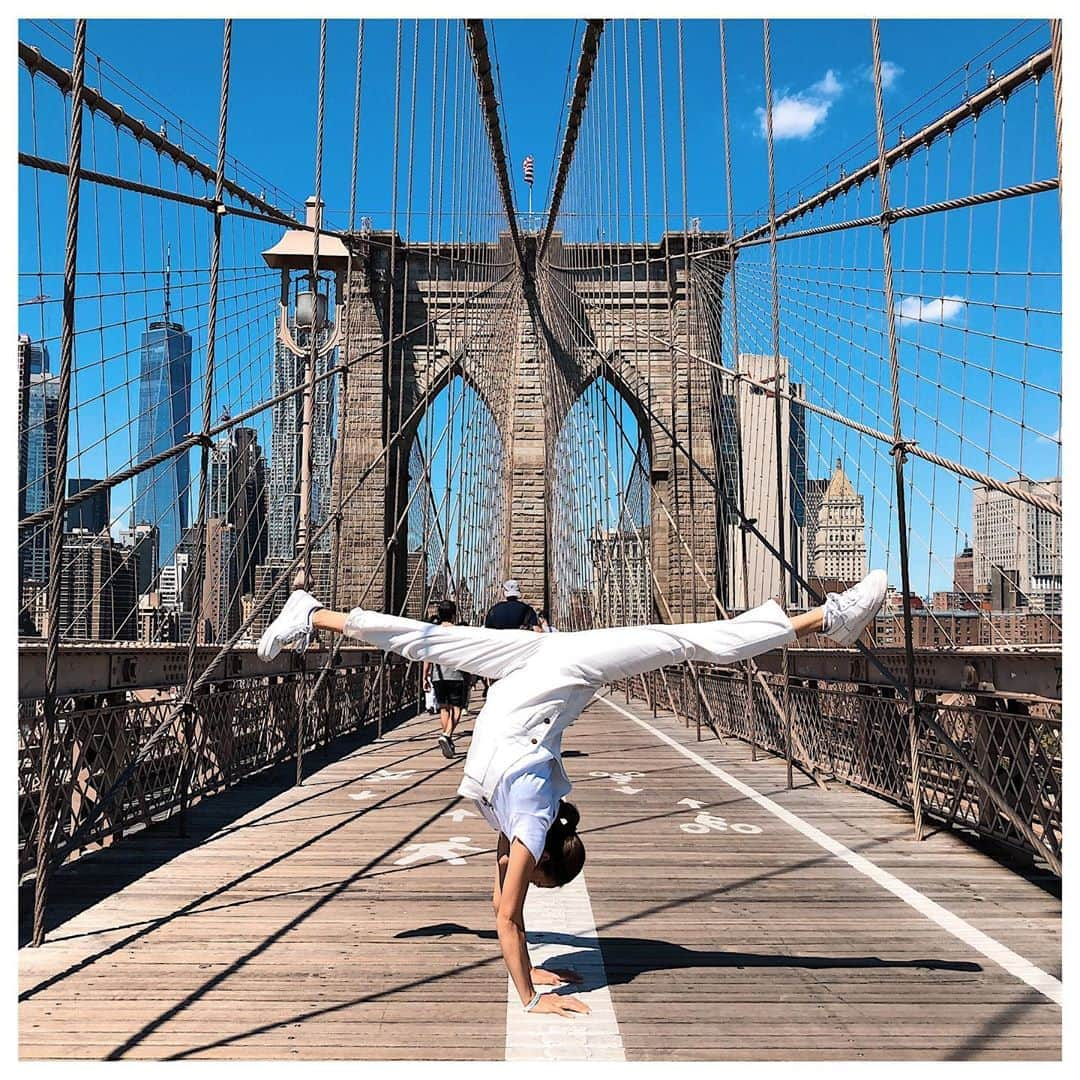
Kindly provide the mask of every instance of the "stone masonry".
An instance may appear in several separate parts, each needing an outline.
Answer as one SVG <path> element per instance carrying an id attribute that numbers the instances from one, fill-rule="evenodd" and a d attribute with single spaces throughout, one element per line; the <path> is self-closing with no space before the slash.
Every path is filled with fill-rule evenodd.
<path id="1" fill-rule="evenodd" d="M 717 343 L 701 341 L 702 327 L 719 321 L 693 318 L 683 265 L 681 234 L 660 245 L 625 247 L 626 263 L 640 261 L 645 268 L 608 276 L 575 274 L 571 301 L 537 285 L 531 264 L 523 279 L 508 241 L 459 249 L 454 258 L 434 258 L 425 246 L 410 247 L 386 233 L 352 237 L 345 344 L 340 355 L 349 365 L 340 418 L 343 505 L 338 602 L 344 608 L 358 604 L 396 611 L 404 605 L 408 563 L 404 543 L 391 540 L 407 504 L 409 449 L 425 408 L 455 373 L 464 375 L 488 406 L 502 434 L 506 460 L 490 466 L 504 469 L 504 536 L 491 538 L 500 563 L 498 578 L 517 577 L 527 600 L 539 608 L 549 603 L 553 560 L 549 547 L 550 454 L 567 409 L 596 377 L 607 377 L 629 403 L 643 431 L 651 459 L 651 553 L 658 586 L 654 591 L 655 617 L 668 622 L 715 618 L 717 547 L 715 440 L 708 369 L 686 354 L 711 355 Z M 556 233 L 545 257 L 550 264 L 571 260 L 571 250 Z M 535 240 L 527 236 L 527 260 L 535 259 Z"/>

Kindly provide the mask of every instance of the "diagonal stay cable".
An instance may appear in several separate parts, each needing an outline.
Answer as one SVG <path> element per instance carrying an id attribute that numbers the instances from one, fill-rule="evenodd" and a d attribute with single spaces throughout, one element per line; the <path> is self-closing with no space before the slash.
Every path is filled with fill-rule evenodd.
<path id="1" fill-rule="evenodd" d="M 198 691 L 210 681 L 216 668 L 275 598 L 277 589 L 268 589 L 264 597 L 256 603 L 238 628 L 217 650 L 200 675 L 181 698 L 170 704 L 165 716 L 148 736 L 132 759 L 95 803 L 93 811 L 88 815 L 68 840 L 52 857 L 53 864 L 57 864 L 73 850 L 77 848 L 104 811 L 147 757 L 151 749 L 172 725 Z M 414 408 L 398 431 L 391 436 L 378 455 L 367 466 L 341 501 L 341 506 L 348 505 L 357 494 L 367 479 L 406 432 L 410 432 L 412 423 L 429 404 L 425 398 Z M 303 562 L 304 555 L 302 550 L 280 573 L 279 580 L 287 581 Z M 333 527 L 335 518 L 330 516 L 311 534 L 310 542 L 314 545 L 322 535 Z"/>

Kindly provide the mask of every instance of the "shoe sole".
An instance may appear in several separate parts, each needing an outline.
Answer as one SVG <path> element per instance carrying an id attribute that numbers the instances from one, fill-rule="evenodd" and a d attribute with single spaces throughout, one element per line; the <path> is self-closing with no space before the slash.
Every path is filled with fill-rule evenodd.
<path id="1" fill-rule="evenodd" d="M 441 739 L 438 742 L 440 749 L 446 759 L 453 759 L 455 756 L 454 752 L 449 743 Z"/>

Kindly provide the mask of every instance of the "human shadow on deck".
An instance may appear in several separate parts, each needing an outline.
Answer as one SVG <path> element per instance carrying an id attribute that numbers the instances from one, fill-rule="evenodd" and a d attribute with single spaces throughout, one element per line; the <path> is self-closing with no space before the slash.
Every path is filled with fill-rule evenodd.
<path id="1" fill-rule="evenodd" d="M 579 983 L 565 986 L 560 990 L 569 993 L 588 991 L 631 982 L 640 975 L 652 971 L 704 968 L 907 969 L 980 973 L 983 969 L 979 963 L 932 958 L 891 959 L 874 956 L 828 956 L 807 954 L 761 953 L 721 950 L 696 950 L 658 939 L 601 935 L 599 941 L 606 977 L 597 963 L 596 939 L 558 932 L 530 932 L 528 936 L 529 945 L 560 945 L 578 949 L 554 957 L 546 966 L 576 970 L 583 980 Z M 495 930 L 474 930 L 456 923 L 440 923 L 397 933 L 396 938 L 441 937 L 468 935 L 483 939 L 498 939 Z"/>

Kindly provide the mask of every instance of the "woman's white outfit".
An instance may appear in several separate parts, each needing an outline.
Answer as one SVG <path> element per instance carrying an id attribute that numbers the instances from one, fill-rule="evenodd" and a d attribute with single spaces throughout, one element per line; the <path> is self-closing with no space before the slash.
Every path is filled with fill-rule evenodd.
<path id="1" fill-rule="evenodd" d="M 458 794 L 476 800 L 485 818 L 511 840 L 520 838 L 538 860 L 560 799 L 571 791 L 561 760 L 561 735 L 605 683 L 688 661 L 734 663 L 791 643 L 796 637 L 791 622 L 777 603 L 770 601 L 733 619 L 689 624 L 635 626 L 549 634 L 425 623 L 358 608 L 347 614 L 344 633 L 415 661 L 425 660 L 496 680 L 477 718 Z"/>

